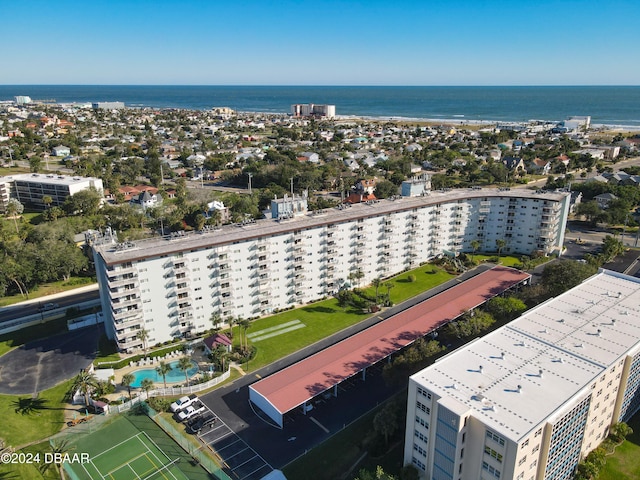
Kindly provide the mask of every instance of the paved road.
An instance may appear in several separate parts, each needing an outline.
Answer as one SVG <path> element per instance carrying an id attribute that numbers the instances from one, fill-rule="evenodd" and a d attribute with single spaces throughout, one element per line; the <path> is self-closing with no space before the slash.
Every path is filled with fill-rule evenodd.
<path id="1" fill-rule="evenodd" d="M 459 277 L 342 331 L 261 369 L 251 372 L 230 385 L 213 391 L 202 396 L 203 402 L 223 420 L 225 424 L 274 468 L 281 468 L 334 434 L 403 388 L 387 386 L 381 376 L 382 365 L 371 366 L 367 371 L 366 382 L 356 376 L 340 385 L 338 397 L 332 397 L 314 404 L 314 409 L 305 416 L 300 409 L 285 416 L 285 426 L 282 430 L 276 427 L 250 404 L 248 386 L 258 380 L 278 371 L 385 319 L 492 267 L 492 264 L 485 264 Z"/>
<path id="2" fill-rule="evenodd" d="M 99 299 L 98 284 L 93 285 L 74 290 L 27 301 L 21 303 L 0 308 L 0 325 L 2 322 L 20 318 L 39 313 L 39 309 L 44 303 L 54 302 L 59 305 L 59 309 L 43 312 L 43 318 L 64 310 L 69 307 L 77 304 Z"/>

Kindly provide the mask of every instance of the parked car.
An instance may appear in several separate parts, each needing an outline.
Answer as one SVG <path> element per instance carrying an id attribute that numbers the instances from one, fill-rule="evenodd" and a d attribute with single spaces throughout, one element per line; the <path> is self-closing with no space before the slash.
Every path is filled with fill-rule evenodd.
<path id="1" fill-rule="evenodd" d="M 206 410 L 206 406 L 199 401 L 198 401 L 191 404 L 177 413 L 177 419 L 182 422 L 199 414 Z"/>
<path id="2" fill-rule="evenodd" d="M 171 412 L 175 413 L 180 411 L 184 409 L 193 403 L 198 397 L 194 394 L 188 396 L 184 396 L 174 402 L 170 406 Z"/>
<path id="3" fill-rule="evenodd" d="M 38 309 L 41 311 L 47 311 L 59 308 L 59 305 L 56 303 L 45 303 Z"/>
<path id="4" fill-rule="evenodd" d="M 199 433 L 203 428 L 207 427 L 211 428 L 216 422 L 217 418 L 211 411 L 207 411 L 200 415 L 193 417 L 188 421 L 186 429 L 188 433 L 195 434 Z"/>

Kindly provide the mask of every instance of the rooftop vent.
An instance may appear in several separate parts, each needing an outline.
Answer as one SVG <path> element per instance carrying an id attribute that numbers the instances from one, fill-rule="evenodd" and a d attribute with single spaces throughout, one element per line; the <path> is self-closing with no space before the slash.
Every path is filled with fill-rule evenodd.
<path id="1" fill-rule="evenodd" d="M 541 379 L 543 376 L 543 370 L 541 369 L 540 368 L 538 374 Z"/>
<path id="2" fill-rule="evenodd" d="M 481 374 L 483 371 L 483 367 L 481 364 L 478 369 L 478 370 Z"/>
<path id="3" fill-rule="evenodd" d="M 521 393 L 522 391 L 522 385 L 517 385 L 517 389 L 518 393 Z"/>
<path id="4" fill-rule="evenodd" d="M 503 359 L 504 361 L 505 356 L 505 352 L 501 352 L 501 359 Z"/>
<path id="5" fill-rule="evenodd" d="M 596 335 L 599 337 L 601 336 L 601 329 L 597 329 Z"/>

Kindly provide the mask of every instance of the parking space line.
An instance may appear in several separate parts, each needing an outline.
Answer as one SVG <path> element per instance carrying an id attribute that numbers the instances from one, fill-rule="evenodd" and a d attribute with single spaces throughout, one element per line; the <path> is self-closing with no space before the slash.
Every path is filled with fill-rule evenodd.
<path id="1" fill-rule="evenodd" d="M 251 477 L 253 474 L 261 470 L 266 467 L 269 469 L 270 467 L 266 464 L 263 463 L 263 465 L 256 469 L 250 472 L 242 478 L 244 478 Z M 262 477 L 263 476 L 259 477 L 262 478 Z"/>
<path id="2" fill-rule="evenodd" d="M 322 429 L 326 434 L 330 433 L 330 431 L 325 427 L 317 420 L 314 417 L 310 416 L 309 419 Z"/>
<path id="3" fill-rule="evenodd" d="M 257 454 L 252 457 L 248 459 L 244 462 L 238 465 L 231 470 L 234 471 L 245 465 L 251 461 L 256 458 L 259 458 Z"/>
<path id="4" fill-rule="evenodd" d="M 227 457 L 224 458 L 228 459 L 231 459 L 240 454 L 244 452 L 249 449 L 248 445 L 247 447 L 240 450 Z M 253 455 L 255 456 L 251 458 L 255 458 L 256 455 Z"/>

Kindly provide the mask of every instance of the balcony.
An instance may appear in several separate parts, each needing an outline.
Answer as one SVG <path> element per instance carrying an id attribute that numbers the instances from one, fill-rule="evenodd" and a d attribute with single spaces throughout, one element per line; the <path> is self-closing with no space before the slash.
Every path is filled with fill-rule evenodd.
<path id="1" fill-rule="evenodd" d="M 121 350 L 128 350 L 134 348 L 142 348 L 143 346 L 143 342 L 136 338 L 131 338 L 127 339 L 125 338 L 121 340 L 119 338 L 117 341 L 118 348 Z"/>
<path id="2" fill-rule="evenodd" d="M 131 306 L 135 306 L 139 305 L 141 301 L 140 297 L 135 296 L 135 297 L 125 300 L 117 302 L 112 302 L 112 308 L 114 311 L 118 309 L 127 308 Z"/>
<path id="3" fill-rule="evenodd" d="M 142 318 L 142 309 L 132 309 L 128 310 L 127 309 L 119 311 L 112 310 L 112 316 L 115 321 L 127 319 L 131 317 Z"/>
<path id="4" fill-rule="evenodd" d="M 111 270 L 107 270 L 107 276 L 110 278 L 114 278 L 114 279 L 119 276 L 123 276 L 127 274 L 133 274 L 137 275 L 137 270 L 134 266 L 130 266 L 128 267 L 124 267 Z"/>
<path id="5" fill-rule="evenodd" d="M 141 325 L 142 321 L 142 315 L 137 316 L 118 321 L 114 322 L 114 327 L 115 325 L 116 330 L 121 330 L 126 328 L 137 327 Z"/>
<path id="6" fill-rule="evenodd" d="M 184 322 L 186 323 L 181 323 L 178 328 L 178 329 L 182 334 L 189 333 L 194 329 L 194 325 L 193 324 L 189 322 Z"/>
<path id="7" fill-rule="evenodd" d="M 118 288 L 131 283 L 137 283 L 138 279 L 137 273 L 129 274 L 123 278 L 119 276 L 108 277 L 107 282 L 109 288 L 112 289 Z"/>
<path id="8" fill-rule="evenodd" d="M 140 290 L 137 285 L 134 288 L 122 289 L 114 291 L 109 291 L 109 295 L 112 301 L 114 301 L 123 297 L 134 295 L 139 298 L 140 294 Z"/>

